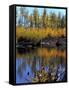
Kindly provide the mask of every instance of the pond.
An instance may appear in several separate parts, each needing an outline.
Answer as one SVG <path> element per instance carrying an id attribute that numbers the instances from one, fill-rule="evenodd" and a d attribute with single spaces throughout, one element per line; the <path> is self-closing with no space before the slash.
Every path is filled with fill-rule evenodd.
<path id="1" fill-rule="evenodd" d="M 34 47 L 36 48 L 30 48 L 18 49 L 20 50 L 16 49 L 16 83 L 33 83 L 48 82 L 54 82 L 54 81 L 56 82 L 61 81 L 65 81 L 66 79 L 66 49 L 61 49 L 56 47 L 54 48 L 38 47 Z"/>

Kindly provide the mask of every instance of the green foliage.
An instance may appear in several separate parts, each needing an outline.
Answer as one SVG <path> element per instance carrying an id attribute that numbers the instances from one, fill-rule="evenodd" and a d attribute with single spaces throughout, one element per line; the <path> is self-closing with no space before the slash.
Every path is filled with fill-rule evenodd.
<path id="1" fill-rule="evenodd" d="M 57 14 L 55 13 L 57 12 L 52 12 L 48 14 L 47 15 L 47 11 L 45 7 L 43 11 L 41 14 L 42 15 L 39 15 L 37 7 L 36 9 L 35 7 L 30 15 L 28 11 L 25 7 L 21 7 L 20 10 L 20 15 L 17 16 L 17 10 L 16 13 L 16 17 L 19 17 L 19 21 L 18 25 L 20 25 L 21 27 L 21 25 L 25 27 L 23 28 L 30 28 L 28 27 L 32 28 L 36 28 L 40 29 L 41 28 L 46 28 L 44 29 L 49 28 L 55 29 L 54 28 L 56 29 L 61 28 L 65 28 L 66 26 L 66 14 L 62 16 L 60 12 Z"/>
<path id="2" fill-rule="evenodd" d="M 44 7 L 43 15 L 42 15 L 43 27 L 46 28 L 46 21 L 47 23 L 46 18 L 46 9 Z"/>
<path id="3" fill-rule="evenodd" d="M 33 15 L 35 27 L 38 27 L 38 21 L 39 17 L 37 8 L 35 8 L 33 12 Z"/>

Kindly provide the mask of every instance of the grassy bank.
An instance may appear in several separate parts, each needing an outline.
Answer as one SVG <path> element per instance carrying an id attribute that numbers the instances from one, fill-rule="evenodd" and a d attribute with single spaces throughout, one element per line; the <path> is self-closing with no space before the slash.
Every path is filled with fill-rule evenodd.
<path id="1" fill-rule="evenodd" d="M 51 28 L 41 29 L 36 29 L 38 28 L 33 29 L 31 28 L 25 29 L 22 27 L 16 27 L 16 37 L 17 39 L 21 37 L 25 39 L 27 39 L 35 41 L 40 41 L 40 40 L 45 38 L 54 37 L 55 38 L 56 37 L 60 37 L 64 36 L 65 37 L 66 36 L 66 32 L 65 29 L 58 29 L 54 30 L 56 29 L 52 30 Z"/>

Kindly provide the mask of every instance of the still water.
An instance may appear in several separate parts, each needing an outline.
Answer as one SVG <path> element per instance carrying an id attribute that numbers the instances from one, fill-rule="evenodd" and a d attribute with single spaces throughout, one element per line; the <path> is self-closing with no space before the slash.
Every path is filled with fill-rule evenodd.
<path id="1" fill-rule="evenodd" d="M 39 47 L 39 48 L 30 49 L 32 48 L 22 49 L 20 50 L 23 50 L 18 52 L 18 49 L 16 52 L 16 83 L 31 83 L 46 82 L 52 82 L 56 81 L 56 82 L 60 81 L 64 81 L 66 80 L 65 76 L 66 78 L 66 51 L 65 49 L 53 48 L 48 48 Z"/>

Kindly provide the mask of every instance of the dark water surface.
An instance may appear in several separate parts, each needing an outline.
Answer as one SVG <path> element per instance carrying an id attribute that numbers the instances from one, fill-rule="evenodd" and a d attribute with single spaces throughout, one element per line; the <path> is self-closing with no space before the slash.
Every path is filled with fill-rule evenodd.
<path id="1" fill-rule="evenodd" d="M 21 49 L 23 51 L 18 52 L 18 49 L 16 52 L 16 83 L 32 83 L 37 82 L 35 83 L 42 82 L 52 82 L 57 81 L 55 82 L 60 81 L 65 81 L 66 77 L 65 79 L 66 73 L 66 51 L 65 49 L 53 48 L 44 48 L 41 47 L 32 49 L 31 48 Z"/>

